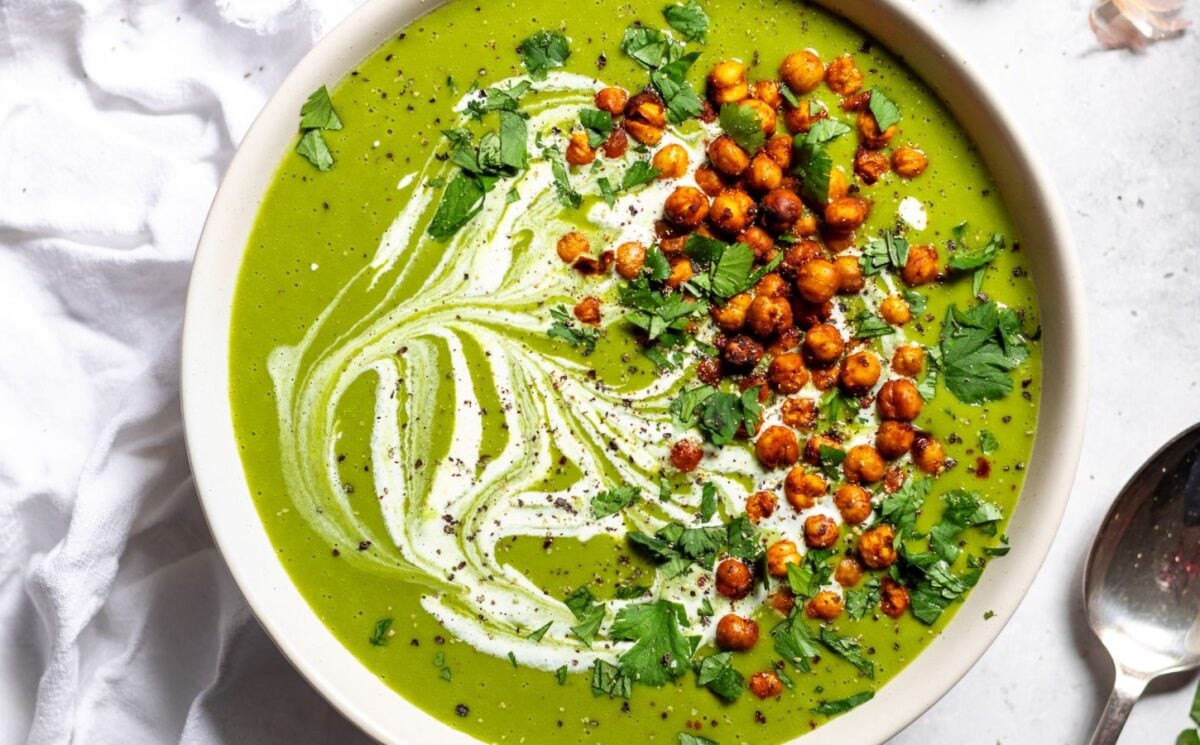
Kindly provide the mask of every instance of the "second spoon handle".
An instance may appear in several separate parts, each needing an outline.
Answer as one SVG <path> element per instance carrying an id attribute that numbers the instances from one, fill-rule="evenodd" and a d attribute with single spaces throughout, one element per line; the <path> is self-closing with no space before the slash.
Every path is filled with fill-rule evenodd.
<path id="1" fill-rule="evenodd" d="M 1113 689 L 1090 741 L 1090 745 L 1115 745 L 1133 707 L 1149 682 L 1146 678 L 1132 674 L 1117 664 Z"/>

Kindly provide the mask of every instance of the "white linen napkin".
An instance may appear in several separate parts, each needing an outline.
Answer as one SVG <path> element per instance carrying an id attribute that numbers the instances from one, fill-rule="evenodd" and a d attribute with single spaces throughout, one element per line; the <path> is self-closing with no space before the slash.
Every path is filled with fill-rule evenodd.
<path id="1" fill-rule="evenodd" d="M 314 743 L 367 741 L 303 682 L 253 620 L 210 540 L 187 469 L 178 404 L 179 336 L 189 265 L 208 204 L 233 150 L 266 98 L 317 37 L 357 4 L 352 0 L 0 0 L 0 743 Z"/>

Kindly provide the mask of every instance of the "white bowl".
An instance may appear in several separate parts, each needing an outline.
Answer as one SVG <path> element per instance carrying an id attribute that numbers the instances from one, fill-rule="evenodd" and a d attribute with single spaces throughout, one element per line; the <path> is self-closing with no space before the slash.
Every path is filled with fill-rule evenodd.
<path id="1" fill-rule="evenodd" d="M 229 346 L 231 311 L 237 275 L 260 202 L 295 133 L 296 114 L 310 92 L 321 84 L 333 85 L 400 28 L 436 5 L 422 0 L 370 0 L 315 47 L 289 75 L 247 133 L 214 200 L 196 256 L 187 303 L 183 340 L 182 401 L 189 453 L 198 491 L 215 539 L 245 597 L 266 630 L 301 673 L 346 716 L 380 741 L 410 745 L 472 743 L 474 739 L 434 719 L 385 685 L 338 642 L 317 617 L 289 579 L 260 521 L 242 470 L 229 401 Z M 861 0 L 832 8 L 902 57 L 942 98 L 976 144 L 994 176 L 1032 262 L 1041 312 L 1044 374 L 1037 437 L 1022 495 L 1008 530 L 1014 551 L 992 565 L 945 630 L 869 702 L 800 738 L 805 744 L 882 742 L 927 710 L 980 658 L 1014 612 L 1046 556 L 1066 505 L 1081 445 L 1086 399 L 1086 348 L 1081 280 L 1064 214 L 1045 173 L 998 104 L 944 38 L 932 30 L 899 0 Z M 996 615 L 982 621 L 985 609 Z"/>

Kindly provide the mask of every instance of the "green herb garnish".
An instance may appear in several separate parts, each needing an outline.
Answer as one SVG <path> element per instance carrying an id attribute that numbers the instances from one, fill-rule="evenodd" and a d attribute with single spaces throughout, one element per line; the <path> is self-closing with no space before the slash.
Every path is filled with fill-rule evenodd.
<path id="1" fill-rule="evenodd" d="M 538 629 L 529 634 L 527 638 L 536 642 L 540 642 L 545 635 L 553 625 L 552 622 L 549 622 Z"/>
<path id="2" fill-rule="evenodd" d="M 720 108 L 719 121 L 722 131 L 752 156 L 764 145 L 765 135 L 761 127 L 761 122 L 757 111 L 750 107 L 744 107 L 735 103 L 726 103 Z"/>
<path id="3" fill-rule="evenodd" d="M 732 666 L 732 653 L 725 652 L 703 658 L 697 667 L 697 683 L 707 688 L 713 693 L 722 699 L 731 702 L 737 700 L 746 691 L 746 684 L 743 675 Z"/>
<path id="4" fill-rule="evenodd" d="M 843 713 L 864 703 L 872 699 L 875 694 L 870 691 L 866 691 L 840 700 L 823 703 L 811 709 L 812 713 L 820 715 L 830 716 Z"/>
<path id="5" fill-rule="evenodd" d="M 693 52 L 682 56 L 652 71 L 650 76 L 651 82 L 663 99 L 668 121 L 678 125 L 690 118 L 698 117 L 703 111 L 702 101 L 686 78 L 686 74 L 699 55 Z"/>
<path id="6" fill-rule="evenodd" d="M 687 617 L 684 608 L 680 605 L 663 600 L 627 606 L 619 610 L 610 630 L 612 639 L 634 641 L 634 646 L 619 657 L 619 667 L 622 675 L 641 684 L 658 687 L 678 678 L 687 671 L 692 653 L 692 647 L 682 633 L 681 627 L 686 627 Z"/>
<path id="7" fill-rule="evenodd" d="M 580 350 L 581 354 L 588 355 L 594 351 L 600 333 L 598 329 L 588 326 L 575 324 L 569 311 L 563 306 L 557 306 L 550 311 L 553 321 L 547 333 L 550 338 L 559 339 Z"/>
<path id="8" fill-rule="evenodd" d="M 639 499 L 641 491 L 638 487 L 628 485 L 601 492 L 592 498 L 591 503 L 593 514 L 596 519 L 601 519 L 617 513 Z"/>
<path id="9" fill-rule="evenodd" d="M 869 108 L 877 123 L 881 133 L 886 131 L 890 127 L 899 123 L 901 116 L 899 107 L 878 89 L 873 89 L 870 96 Z"/>
<path id="10" fill-rule="evenodd" d="M 854 335 L 855 339 L 867 339 L 883 337 L 894 333 L 895 329 L 879 316 L 869 311 L 865 311 L 856 317 L 855 322 L 857 327 Z"/>
<path id="11" fill-rule="evenodd" d="M 313 129 L 304 133 L 297 146 L 296 152 L 306 159 L 320 171 L 329 171 L 334 161 L 331 153 L 319 129 Z"/>
<path id="12" fill-rule="evenodd" d="M 871 577 L 859 588 L 853 588 L 846 591 L 845 608 L 850 618 L 858 620 L 866 616 L 880 601 L 881 583 L 878 577 Z"/>
<path id="13" fill-rule="evenodd" d="M 384 618 L 376 622 L 372 633 L 369 639 L 370 644 L 374 646 L 382 646 L 386 644 L 390 635 L 389 633 L 393 623 L 393 619 L 389 618 Z"/>
<path id="14" fill-rule="evenodd" d="M 565 604 L 579 622 L 576 626 L 571 627 L 572 634 L 590 648 L 604 618 L 605 612 L 603 604 L 596 603 L 593 597 L 586 587 L 581 586 L 565 599 Z"/>
<path id="15" fill-rule="evenodd" d="M 340 130 L 344 126 L 333 107 L 327 87 L 323 85 L 312 93 L 301 108 L 301 117 L 300 126 L 301 130 Z"/>
<path id="16" fill-rule="evenodd" d="M 811 660 L 821 654 L 815 639 L 804 624 L 801 613 L 797 609 L 786 619 L 774 627 L 771 632 L 774 642 L 774 648 L 777 654 L 802 672 L 809 672 L 811 668 Z"/>
<path id="17" fill-rule="evenodd" d="M 592 108 L 582 108 L 580 112 L 580 122 L 588 136 L 589 145 L 594 149 L 603 143 L 613 131 L 613 119 L 610 112 Z"/>
<path id="18" fill-rule="evenodd" d="M 829 649 L 846 660 L 870 680 L 874 678 L 874 663 L 866 657 L 858 641 L 854 639 L 839 636 L 826 627 L 822 627 L 819 632 L 819 640 Z"/>
<path id="19" fill-rule="evenodd" d="M 940 368 L 941 376 L 947 388 L 963 403 L 978 403 L 1002 398 L 1012 391 L 1013 383 L 1009 373 L 1026 360 L 1029 354 L 1020 327 L 1020 319 L 1012 309 L 999 307 L 994 301 L 977 305 L 965 312 L 952 305 L 948 310 L 942 327 Z"/>
<path id="20" fill-rule="evenodd" d="M 560 34 L 552 31 L 543 30 L 535 33 L 523 41 L 518 47 L 518 51 L 521 56 L 522 62 L 534 80 L 542 80 L 546 78 L 548 70 L 563 66 L 570 55 L 570 47 L 567 39 Z"/>
<path id="21" fill-rule="evenodd" d="M 663 14 L 668 24 L 682 35 L 687 40 L 700 42 L 704 41 L 709 25 L 709 18 L 701 6 L 693 0 L 689 0 L 685 3 L 668 5 L 663 10 Z"/>

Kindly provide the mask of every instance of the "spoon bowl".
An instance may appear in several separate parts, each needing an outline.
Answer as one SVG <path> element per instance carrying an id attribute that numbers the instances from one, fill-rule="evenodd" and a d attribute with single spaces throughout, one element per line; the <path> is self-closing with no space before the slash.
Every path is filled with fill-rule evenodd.
<path id="1" fill-rule="evenodd" d="M 1114 744 L 1132 707 L 1149 682 L 1160 675 L 1200 668 L 1200 505 L 1200 423 L 1183 432 L 1156 452 L 1125 485 L 1104 519 L 1088 557 L 1084 580 L 1086 611 L 1089 623 L 1112 657 L 1115 668 L 1114 689 L 1091 741 L 1092 745 Z"/>

